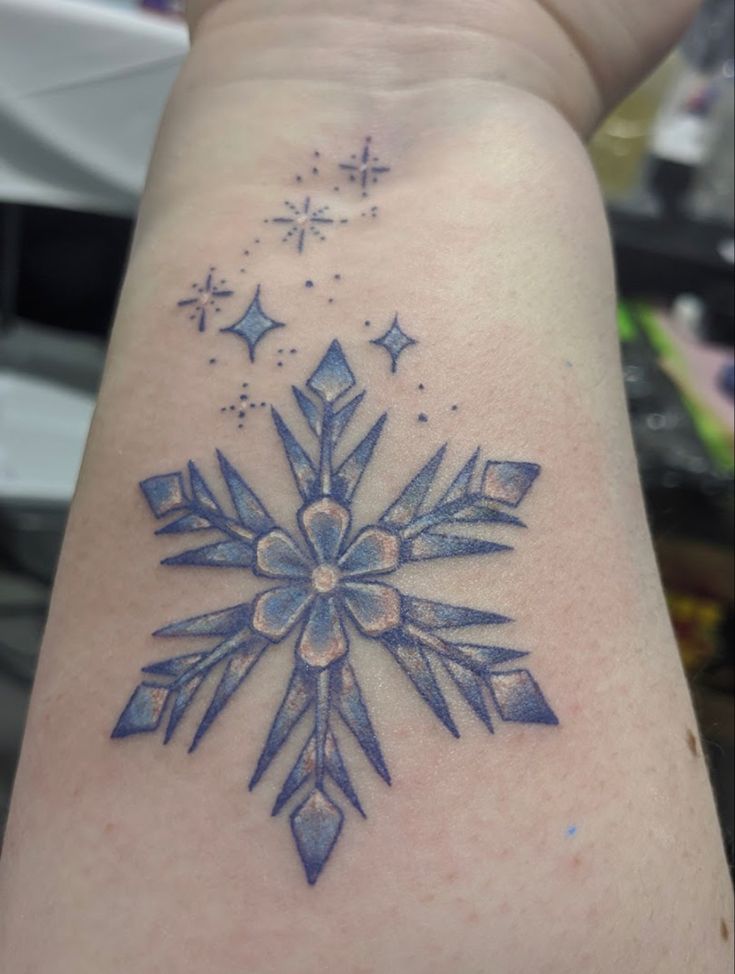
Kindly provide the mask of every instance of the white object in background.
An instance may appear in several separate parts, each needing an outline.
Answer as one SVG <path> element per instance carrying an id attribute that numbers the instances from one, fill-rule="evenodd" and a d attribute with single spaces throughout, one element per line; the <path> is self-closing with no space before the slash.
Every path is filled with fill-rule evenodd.
<path id="1" fill-rule="evenodd" d="M 0 201 L 55 206 L 70 209 L 127 215 L 135 213 L 159 120 L 171 86 L 188 48 L 188 35 L 184 24 L 139 10 L 87 0 L 0 0 Z"/>
<path id="2" fill-rule="evenodd" d="M 43 380 L 7 371 L 0 371 L 0 502 L 31 502 L 68 504 L 74 491 L 94 407 L 94 397 Z"/>

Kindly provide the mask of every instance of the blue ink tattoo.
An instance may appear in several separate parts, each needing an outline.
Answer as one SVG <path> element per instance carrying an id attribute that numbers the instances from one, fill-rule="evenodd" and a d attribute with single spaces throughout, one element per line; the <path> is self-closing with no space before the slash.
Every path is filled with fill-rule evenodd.
<path id="1" fill-rule="evenodd" d="M 324 231 L 327 226 L 347 223 L 346 219 L 335 219 L 329 215 L 329 205 L 323 205 L 313 208 L 311 198 L 307 195 L 299 207 L 290 200 L 284 200 L 284 205 L 289 212 L 288 215 L 275 217 L 265 221 L 271 223 L 282 225 L 287 228 L 281 241 L 287 243 L 293 241 L 298 252 L 302 254 L 308 235 L 324 242 L 326 238 Z"/>
<path id="2" fill-rule="evenodd" d="M 232 296 L 235 292 L 229 289 L 224 278 L 216 281 L 214 277 L 215 268 L 211 266 L 203 282 L 191 284 L 193 294 L 178 301 L 176 306 L 189 309 L 189 320 L 197 321 L 199 332 L 205 332 L 209 313 L 213 311 L 218 314 L 221 310 L 221 301 Z"/>
<path id="3" fill-rule="evenodd" d="M 358 183 L 363 197 L 368 197 L 370 184 L 376 184 L 381 176 L 390 171 L 390 167 L 380 163 L 380 159 L 372 152 L 372 140 L 370 136 L 365 139 L 361 153 L 352 154 L 349 162 L 340 163 L 339 168 L 348 173 L 350 182 Z"/>
<path id="4" fill-rule="evenodd" d="M 221 332 L 234 334 L 246 343 L 249 353 L 250 361 L 254 363 L 256 347 L 263 337 L 272 330 L 285 327 L 284 323 L 272 319 L 264 312 L 260 300 L 260 285 L 258 285 L 253 298 L 242 316 L 230 326 L 220 329 Z"/>
<path id="5" fill-rule="evenodd" d="M 412 338 L 405 333 L 402 328 L 399 321 L 398 315 L 396 314 L 389 328 L 383 335 L 378 338 L 371 340 L 371 344 L 379 346 L 385 349 L 388 353 L 391 359 L 391 372 L 395 373 L 397 369 L 398 358 L 404 350 L 413 345 L 418 344 L 417 340 Z"/>
<path id="6" fill-rule="evenodd" d="M 507 545 L 469 534 L 474 526 L 524 527 L 515 512 L 541 471 L 535 463 L 487 460 L 480 474 L 478 449 L 443 489 L 436 487 L 446 447 L 439 449 L 410 480 L 375 522 L 358 528 L 353 524 L 352 503 L 381 438 L 388 414 L 381 414 L 351 450 L 343 449 L 344 436 L 366 394 L 354 391 L 355 378 L 338 341 L 333 342 L 302 388 L 293 388 L 294 399 L 315 441 L 308 449 L 274 408 L 271 414 L 298 493 L 298 534 L 280 527 L 235 467 L 218 451 L 219 468 L 230 499 L 222 504 L 193 461 L 187 470 L 154 475 L 139 485 L 155 518 L 165 521 L 156 534 L 177 535 L 204 532 L 208 542 L 162 560 L 165 565 L 241 569 L 263 580 L 267 587 L 252 600 L 168 624 L 153 635 L 206 641 L 205 646 L 143 667 L 144 678 L 126 704 L 112 732 L 113 739 L 157 731 L 166 716 L 164 741 L 168 741 L 201 687 L 217 672 L 206 709 L 189 748 L 194 749 L 266 651 L 292 637 L 295 645 L 294 667 L 249 784 L 255 788 L 300 721 L 308 714 L 308 734 L 271 810 L 277 816 L 292 800 L 291 831 L 309 884 L 315 883 L 339 839 L 345 817 L 339 794 L 363 817 L 365 813 L 343 758 L 336 718 L 349 730 L 375 772 L 390 785 L 389 772 L 358 681 L 351 639 L 355 631 L 386 650 L 439 722 L 455 737 L 460 736 L 436 673 L 451 681 L 470 710 L 492 732 L 494 715 L 504 721 L 552 725 L 558 721 L 529 671 L 517 665 L 524 652 L 490 643 L 474 643 L 451 633 L 462 628 L 500 626 L 512 620 L 495 612 L 411 596 L 389 582 L 401 566 L 430 560 L 494 555 L 511 550 Z"/>

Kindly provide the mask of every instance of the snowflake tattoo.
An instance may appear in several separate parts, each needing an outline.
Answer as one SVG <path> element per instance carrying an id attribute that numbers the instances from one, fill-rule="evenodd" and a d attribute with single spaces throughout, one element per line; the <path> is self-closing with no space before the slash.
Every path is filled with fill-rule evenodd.
<path id="1" fill-rule="evenodd" d="M 229 494 L 231 510 L 219 501 L 194 463 L 188 464 L 188 477 L 179 471 L 150 477 L 140 485 L 155 518 L 168 520 L 157 534 L 215 533 L 217 539 L 163 560 L 166 565 L 241 568 L 272 584 L 250 601 L 175 622 L 157 631 L 156 636 L 205 640 L 210 645 L 148 665 L 111 734 L 115 738 L 156 731 L 167 716 L 164 740 L 168 741 L 197 694 L 216 670 L 219 674 L 189 747 L 192 751 L 266 651 L 291 640 L 296 644 L 293 670 L 249 784 L 254 788 L 307 713 L 309 718 L 301 749 L 276 798 L 273 816 L 293 801 L 290 827 L 309 884 L 315 883 L 338 841 L 345 821 L 340 792 L 361 816 L 365 814 L 341 753 L 336 717 L 353 736 L 376 773 L 390 785 L 390 776 L 358 681 L 355 634 L 373 641 L 390 655 L 440 722 L 456 738 L 459 734 L 437 675 L 443 673 L 479 720 L 492 732 L 494 719 L 552 726 L 558 721 L 529 671 L 516 665 L 525 652 L 451 635 L 468 627 L 498 626 L 512 621 L 494 612 L 424 599 L 400 591 L 390 580 L 401 566 L 426 560 L 493 555 L 510 549 L 507 545 L 472 535 L 472 529 L 524 526 L 514 513 L 541 470 L 535 463 L 490 460 L 478 475 L 479 450 L 472 455 L 442 492 L 436 486 L 445 451 L 443 446 L 409 482 L 376 522 L 355 529 L 351 511 L 353 500 L 381 436 L 387 417 L 383 413 L 349 453 L 341 449 L 342 439 L 364 398 L 364 391 L 349 397 L 356 380 L 338 342 L 334 341 L 302 389 L 294 388 L 295 401 L 316 443 L 309 451 L 273 409 L 273 419 L 298 491 L 298 536 L 278 526 L 235 467 L 219 453 L 220 472 Z"/>
<path id="2" fill-rule="evenodd" d="M 234 291 L 226 287 L 226 281 L 223 277 L 218 283 L 214 278 L 215 267 L 211 267 L 203 283 L 196 283 L 192 284 L 193 295 L 177 302 L 177 307 L 185 307 L 189 309 L 189 320 L 197 320 L 199 332 L 205 332 L 207 323 L 207 315 L 212 311 L 219 313 L 221 309 L 220 301 L 233 295 Z"/>

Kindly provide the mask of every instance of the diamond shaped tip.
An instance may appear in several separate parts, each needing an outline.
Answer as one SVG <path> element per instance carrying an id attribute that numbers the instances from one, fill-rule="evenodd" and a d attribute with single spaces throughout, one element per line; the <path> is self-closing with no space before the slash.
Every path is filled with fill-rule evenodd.
<path id="1" fill-rule="evenodd" d="M 314 372 L 307 381 L 308 387 L 326 402 L 332 403 L 355 385 L 355 378 L 348 364 L 340 344 L 337 340 L 334 340 Z"/>
<path id="2" fill-rule="evenodd" d="M 181 509 L 186 506 L 186 497 L 182 477 L 180 472 L 153 476 L 140 482 L 140 487 L 154 515 L 160 518 L 173 511 Z"/>
<path id="3" fill-rule="evenodd" d="M 299 854 L 303 864 L 308 882 L 312 885 L 316 882 L 334 847 L 341 831 L 344 816 L 339 807 L 320 789 L 313 789 L 301 805 L 293 811 L 290 820 L 292 830 Z"/>
<path id="4" fill-rule="evenodd" d="M 481 492 L 483 496 L 492 501 L 500 502 L 516 508 L 519 505 L 539 474 L 541 469 L 536 463 L 503 461 L 488 461 L 484 471 Z"/>

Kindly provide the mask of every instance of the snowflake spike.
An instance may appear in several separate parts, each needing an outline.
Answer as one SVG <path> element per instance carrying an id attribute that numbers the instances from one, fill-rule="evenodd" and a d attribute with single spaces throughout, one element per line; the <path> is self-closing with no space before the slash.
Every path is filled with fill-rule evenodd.
<path id="1" fill-rule="evenodd" d="M 134 734 L 154 732 L 158 728 L 168 699 L 169 691 L 167 687 L 157 683 L 143 682 L 137 686 L 120 715 L 116 724 L 111 733 L 111 738 L 123 738 Z"/>
<path id="2" fill-rule="evenodd" d="M 248 786 L 251 791 L 256 786 L 274 758 L 312 701 L 315 695 L 313 679 L 303 666 L 296 665 L 294 669 L 285 694 L 273 721 L 266 741 Z"/>
<path id="3" fill-rule="evenodd" d="M 251 568 L 254 564 L 254 547 L 246 541 L 227 540 L 218 542 L 195 549 L 190 549 L 179 554 L 162 559 L 161 564 L 177 566 L 198 566 L 238 568 Z"/>
<path id="4" fill-rule="evenodd" d="M 443 444 L 412 480 L 408 483 L 399 496 L 380 518 L 380 523 L 398 528 L 407 526 L 417 515 L 427 495 L 433 484 L 446 451 L 446 444 Z"/>
<path id="5" fill-rule="evenodd" d="M 527 651 L 514 650 L 502 647 L 448 642 L 443 640 L 443 653 L 452 659 L 482 675 L 486 675 L 489 670 L 507 662 L 513 661 L 529 655 Z"/>
<path id="6" fill-rule="evenodd" d="M 152 663 L 141 668 L 143 673 L 174 678 L 181 676 L 188 670 L 199 663 L 208 655 L 208 651 L 184 654 Z"/>
<path id="7" fill-rule="evenodd" d="M 193 532 L 205 530 L 212 530 L 214 526 L 209 519 L 198 513 L 187 513 L 164 525 L 155 531 L 156 535 L 176 534 Z"/>
<path id="8" fill-rule="evenodd" d="M 217 450 L 216 454 L 222 475 L 227 485 L 234 509 L 241 524 L 258 535 L 266 532 L 275 526 L 274 522 L 265 507 L 255 493 L 221 451 Z"/>
<path id="9" fill-rule="evenodd" d="M 509 546 L 483 539 L 472 538 L 427 532 L 405 542 L 401 546 L 402 559 L 406 561 L 413 561 L 497 553 L 514 550 Z"/>
<path id="10" fill-rule="evenodd" d="M 487 461 L 482 479 L 481 494 L 491 501 L 497 501 L 517 508 L 540 473 L 540 466 L 534 463 L 509 461 Z"/>
<path id="11" fill-rule="evenodd" d="M 333 496 L 342 503 L 350 503 L 358 487 L 365 470 L 371 459 L 387 417 L 387 413 L 383 413 L 365 436 L 341 465 L 333 475 Z"/>
<path id="12" fill-rule="evenodd" d="M 218 715 L 244 682 L 269 645 L 265 640 L 253 639 L 242 652 L 230 658 L 208 706 L 197 728 L 189 749 L 190 754 L 196 749 Z"/>
<path id="13" fill-rule="evenodd" d="M 331 669 L 333 699 L 342 719 L 354 736 L 363 751 L 377 773 L 387 784 L 391 785 L 391 778 L 383 757 L 377 737 L 374 730 L 353 667 L 346 659 Z"/>
<path id="14" fill-rule="evenodd" d="M 242 603 L 230 607 L 177 621 L 155 631 L 153 635 L 158 637 L 229 636 L 249 626 L 250 616 L 250 603 Z"/>
<path id="15" fill-rule="evenodd" d="M 202 684 L 207 675 L 207 671 L 195 674 L 191 679 L 186 681 L 175 691 L 170 691 L 175 694 L 164 737 L 164 745 L 169 743 L 178 725 Z"/>
<path id="16" fill-rule="evenodd" d="M 492 697 L 503 721 L 513 722 L 549 724 L 554 725 L 558 724 L 558 719 L 546 701 L 538 685 L 528 670 L 518 669 L 489 674 L 487 678 Z"/>
<path id="17" fill-rule="evenodd" d="M 309 778 L 314 772 L 316 760 L 315 753 L 315 738 L 313 732 L 307 740 L 283 785 L 277 797 L 270 815 L 277 816 L 288 801 Z"/>
<path id="18" fill-rule="evenodd" d="M 361 392 L 348 402 L 341 408 L 333 414 L 332 421 L 332 435 L 334 444 L 338 443 L 353 417 L 355 412 L 365 397 L 365 392 Z"/>
<path id="19" fill-rule="evenodd" d="M 290 466 L 298 490 L 304 500 L 308 500 L 315 496 L 318 486 L 318 479 L 316 470 L 311 460 L 301 445 L 291 432 L 276 409 L 272 408 L 271 412 L 276 429 L 280 438 Z"/>
<path id="20" fill-rule="evenodd" d="M 494 732 L 492 723 L 483 692 L 483 684 L 479 677 L 468 669 L 451 659 L 441 656 L 442 664 L 452 679 L 464 699 L 476 715 L 482 722 L 490 733 Z"/>
<path id="21" fill-rule="evenodd" d="M 139 485 L 154 516 L 159 519 L 170 513 L 187 508 L 189 501 L 185 489 L 181 472 L 177 471 L 171 473 L 153 476 L 141 481 Z"/>
<path id="22" fill-rule="evenodd" d="M 311 886 L 316 882 L 338 839 L 341 831 L 344 817 L 340 809 L 323 790 L 315 788 L 291 815 L 290 822 L 299 855 L 303 864 L 308 882 Z"/>
<path id="23" fill-rule="evenodd" d="M 350 779 L 342 758 L 337 741 L 332 731 L 328 728 L 326 737 L 325 760 L 327 773 L 342 791 L 353 806 L 364 819 L 366 816 Z"/>
<path id="24" fill-rule="evenodd" d="M 209 512 L 222 516 L 222 511 L 214 496 L 208 486 L 203 476 L 194 462 L 190 460 L 188 463 L 188 469 L 193 497 L 197 504 L 202 508 Z"/>
<path id="25" fill-rule="evenodd" d="M 348 364 L 340 343 L 335 338 L 315 370 L 307 381 L 307 386 L 325 403 L 332 404 L 355 385 L 355 378 Z"/>
<path id="26" fill-rule="evenodd" d="M 322 429 L 321 415 L 320 411 L 313 401 L 307 396 L 296 386 L 292 386 L 292 391 L 300 410 L 305 418 L 311 430 L 316 437 L 320 437 Z"/>
<path id="27" fill-rule="evenodd" d="M 480 453 L 480 449 L 478 447 L 461 469 L 448 488 L 437 505 L 437 507 L 451 503 L 467 496 L 470 488 Z"/>
<path id="28" fill-rule="evenodd" d="M 403 596 L 402 601 L 402 609 L 404 617 L 407 621 L 432 629 L 461 627 L 475 625 L 491 625 L 510 623 L 512 619 L 495 613 L 407 596 Z"/>
<path id="29" fill-rule="evenodd" d="M 455 738 L 460 736 L 443 695 L 424 652 L 414 640 L 406 637 L 398 631 L 387 634 L 383 637 L 383 643 L 411 681 L 419 693 L 434 713 Z"/>

